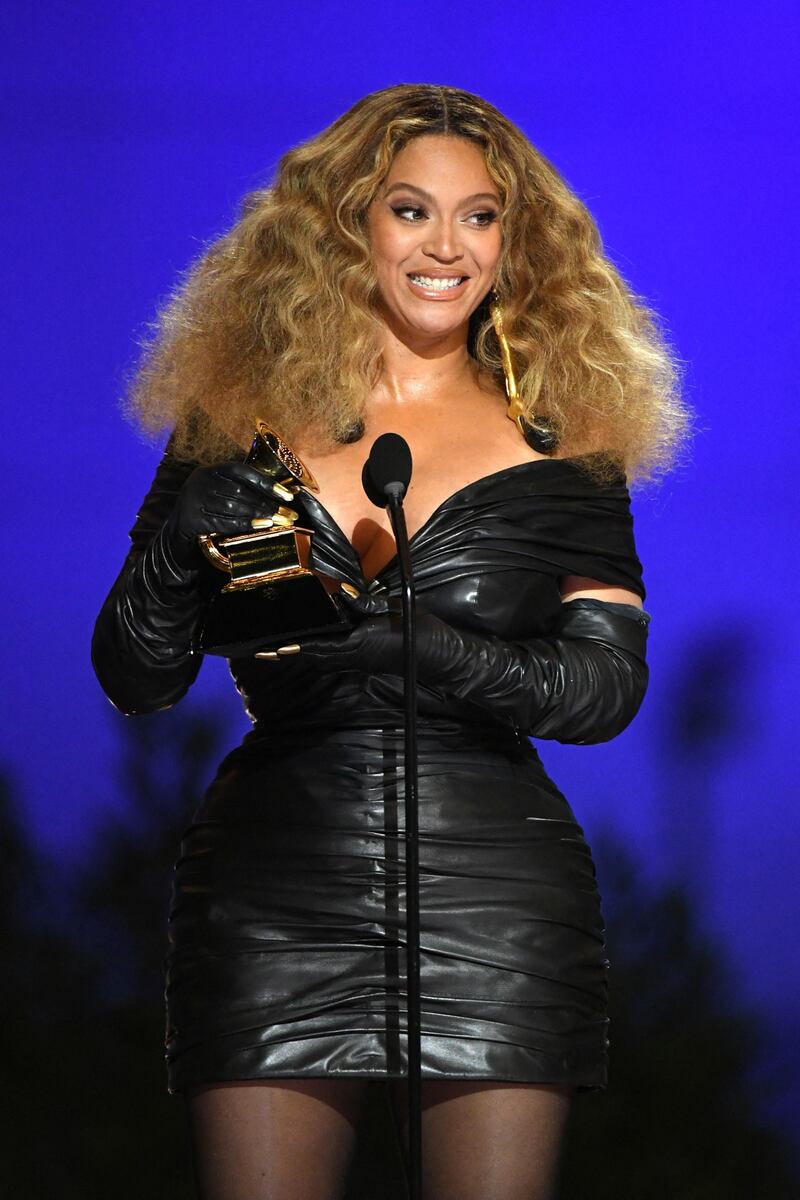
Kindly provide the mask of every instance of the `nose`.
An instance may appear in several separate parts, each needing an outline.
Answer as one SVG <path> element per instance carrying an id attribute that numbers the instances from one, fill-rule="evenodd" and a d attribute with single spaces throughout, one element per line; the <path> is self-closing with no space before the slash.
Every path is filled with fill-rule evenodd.
<path id="1" fill-rule="evenodd" d="M 425 254 L 444 264 L 450 264 L 456 262 L 463 257 L 464 252 L 460 237 L 460 229 L 457 222 L 453 223 L 445 220 L 438 220 L 428 227 L 428 236 L 422 249 Z"/>

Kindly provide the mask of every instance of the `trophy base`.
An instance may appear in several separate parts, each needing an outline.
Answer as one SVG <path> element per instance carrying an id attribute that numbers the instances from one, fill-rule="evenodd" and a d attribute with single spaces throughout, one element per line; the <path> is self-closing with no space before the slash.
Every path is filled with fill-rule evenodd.
<path id="1" fill-rule="evenodd" d="M 194 651 L 230 658 L 251 656 L 258 650 L 279 646 L 307 636 L 323 633 L 344 633 L 353 626 L 349 616 L 324 589 L 318 577 L 308 570 L 293 577 L 283 576 L 278 583 L 266 583 L 238 591 L 220 592 L 211 600 L 194 647 Z"/>

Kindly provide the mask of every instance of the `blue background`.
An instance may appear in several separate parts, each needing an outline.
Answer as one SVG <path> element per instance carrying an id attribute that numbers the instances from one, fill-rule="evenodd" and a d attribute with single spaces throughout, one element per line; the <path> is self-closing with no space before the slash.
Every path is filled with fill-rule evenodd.
<path id="1" fill-rule="evenodd" d="M 0 760 L 17 779 L 30 827 L 53 856 L 81 856 L 96 818 L 113 807 L 120 722 L 92 677 L 88 648 L 94 616 L 126 552 L 126 535 L 160 454 L 122 421 L 117 403 L 142 330 L 185 266 L 235 219 L 240 196 L 268 179 L 282 150 L 324 127 L 364 93 L 395 82 L 438 81 L 481 93 L 517 122 L 594 212 L 608 253 L 636 291 L 657 308 L 686 367 L 686 392 L 699 417 L 690 457 L 662 486 L 635 494 L 638 543 L 650 595 L 652 684 L 644 709 L 632 728 L 609 747 L 542 747 L 542 755 L 590 835 L 608 825 L 622 832 L 654 877 L 686 881 L 704 923 L 725 940 L 744 995 L 779 1027 L 797 1016 L 800 970 L 796 865 L 800 854 L 797 737 L 798 646 L 790 604 L 796 549 L 798 197 L 798 15 L 794 4 L 635 4 L 437 3 L 418 6 L 294 2 L 233 4 L 6 4 L 0 29 L 3 63 L 3 390 L 4 720 Z M 223 664 L 209 661 L 186 704 L 219 706 L 235 740 L 246 725 Z M 682 721 L 697 734 L 688 755 Z"/>

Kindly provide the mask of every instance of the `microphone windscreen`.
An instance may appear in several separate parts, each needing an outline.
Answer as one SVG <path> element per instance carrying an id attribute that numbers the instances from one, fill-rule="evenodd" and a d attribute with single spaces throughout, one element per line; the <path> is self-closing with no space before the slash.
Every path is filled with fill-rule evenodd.
<path id="1" fill-rule="evenodd" d="M 362 474 L 362 486 L 369 500 L 378 507 L 383 508 L 386 506 L 387 500 L 386 496 L 378 490 L 371 477 L 369 458 L 363 463 Z"/>
<path id="2" fill-rule="evenodd" d="M 405 494 L 412 475 L 412 457 L 408 443 L 400 435 L 390 432 L 380 435 L 374 442 L 365 467 L 365 473 L 368 477 L 372 486 L 381 498 L 372 501 L 382 506 L 386 505 L 386 487 L 392 484 L 400 484 Z M 364 485 L 370 499 L 374 498 Z"/>

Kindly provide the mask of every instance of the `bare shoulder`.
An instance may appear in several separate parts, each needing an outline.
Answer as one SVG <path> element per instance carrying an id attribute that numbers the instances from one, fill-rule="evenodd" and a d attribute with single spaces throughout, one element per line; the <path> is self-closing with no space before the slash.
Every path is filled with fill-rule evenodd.
<path id="1" fill-rule="evenodd" d="M 635 592 L 582 576 L 566 576 L 561 579 L 560 584 L 561 597 L 564 602 L 580 598 L 591 598 L 609 602 L 630 604 L 642 609 L 642 601 L 640 596 Z"/>

